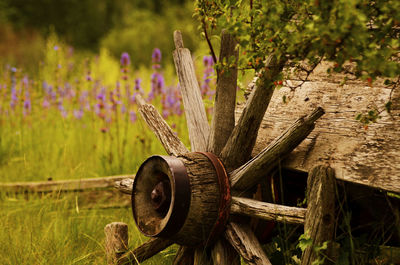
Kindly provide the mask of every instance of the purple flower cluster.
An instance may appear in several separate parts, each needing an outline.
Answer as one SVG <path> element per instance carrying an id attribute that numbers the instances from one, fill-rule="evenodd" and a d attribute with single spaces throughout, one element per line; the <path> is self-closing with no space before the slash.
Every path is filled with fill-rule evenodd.
<path id="1" fill-rule="evenodd" d="M 201 86 L 201 91 L 203 98 L 208 97 L 211 101 L 215 92 L 216 91 L 212 90 L 210 85 L 212 80 L 212 76 L 214 75 L 214 64 L 212 56 L 204 56 L 203 59 L 203 64 L 205 68 L 204 69 L 203 82 Z"/>

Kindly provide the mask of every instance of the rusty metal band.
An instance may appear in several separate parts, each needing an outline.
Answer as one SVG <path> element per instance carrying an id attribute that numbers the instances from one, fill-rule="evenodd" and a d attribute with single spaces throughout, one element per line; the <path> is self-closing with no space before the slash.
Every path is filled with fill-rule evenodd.
<path id="1" fill-rule="evenodd" d="M 185 222 L 189 211 L 191 199 L 191 194 L 190 181 L 184 163 L 179 159 L 175 157 L 167 156 L 160 156 L 165 160 L 169 166 L 171 170 L 173 177 L 175 189 L 175 198 L 174 202 L 172 206 L 172 211 L 169 219 L 165 227 L 157 236 L 162 237 L 168 237 L 173 235 L 177 233 L 181 229 Z"/>
<path id="2" fill-rule="evenodd" d="M 210 233 L 205 245 L 208 245 L 216 240 L 217 237 L 223 233 L 229 218 L 230 213 L 231 197 L 230 183 L 228 175 L 223 164 L 217 156 L 211 153 L 207 152 L 195 152 L 203 155 L 207 157 L 213 165 L 217 174 L 219 186 L 220 196 L 218 215 L 217 219 Z"/>

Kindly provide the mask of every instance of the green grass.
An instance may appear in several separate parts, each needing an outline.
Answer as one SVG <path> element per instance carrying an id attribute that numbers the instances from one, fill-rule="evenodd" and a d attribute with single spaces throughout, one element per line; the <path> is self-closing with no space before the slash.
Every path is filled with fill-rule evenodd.
<path id="1" fill-rule="evenodd" d="M 55 193 L 41 196 L 37 195 L 30 195 L 28 200 L 25 195 L 11 196 L 2 194 L 0 200 L 0 264 L 5 265 L 42 264 L 105 264 L 104 239 L 104 228 L 106 224 L 116 221 L 121 221 L 127 223 L 129 227 L 129 244 L 132 248 L 148 240 L 139 233 L 135 226 L 130 208 L 88 209 L 80 208 L 78 203 L 80 194 L 72 194 L 62 195 Z M 142 264 L 152 265 L 170 263 L 177 248 L 173 246 Z"/>

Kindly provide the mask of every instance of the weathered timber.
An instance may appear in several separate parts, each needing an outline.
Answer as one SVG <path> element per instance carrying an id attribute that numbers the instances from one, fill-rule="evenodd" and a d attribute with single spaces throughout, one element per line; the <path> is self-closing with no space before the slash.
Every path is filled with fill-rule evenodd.
<path id="1" fill-rule="evenodd" d="M 219 70 L 218 75 L 217 84 L 214 107 L 211 129 L 208 145 L 208 151 L 213 153 L 219 155 L 226 143 L 235 125 L 235 118 L 234 116 L 236 104 L 237 78 L 237 65 L 238 51 L 237 44 L 234 37 L 230 34 L 224 31 L 223 30 L 221 37 L 221 47 L 219 61 L 224 65 L 222 69 Z M 233 55 L 236 59 L 236 62 L 232 66 L 228 68 L 229 60 Z"/>
<path id="2" fill-rule="evenodd" d="M 107 263 L 111 265 L 118 264 L 123 264 L 119 262 L 119 258 L 127 251 L 128 247 L 128 225 L 124 223 L 120 222 L 114 222 L 105 226 L 104 231 L 106 236 L 105 239 L 105 248 Z"/>
<path id="3" fill-rule="evenodd" d="M 269 143 L 278 136 L 299 117 L 308 113 L 318 106 L 322 107 L 326 113 L 322 118 L 317 121 L 315 130 L 282 162 L 283 166 L 307 172 L 317 164 L 329 164 L 336 172 L 336 178 L 394 192 L 400 193 L 400 136 L 399 132 L 400 124 L 400 89 L 395 89 L 392 96 L 393 106 L 390 114 L 385 111 L 380 113 L 381 118 L 366 127 L 354 118 L 359 114 L 374 108 L 382 109 L 388 100 L 391 90 L 378 80 L 371 87 L 365 82 L 348 80 L 344 85 L 340 84 L 344 79 L 343 75 L 330 75 L 326 74 L 327 64 L 321 64 L 304 84 L 293 92 L 289 87 L 283 87 L 275 91 L 261 124 L 253 154 L 257 155 Z M 236 119 L 241 116 L 245 104 L 240 104 L 236 110 Z M 300 81 L 288 80 L 289 85 L 298 85 Z M 286 96 L 286 103 L 281 99 Z"/>
<path id="4" fill-rule="evenodd" d="M 233 222 L 229 222 L 227 226 L 225 233 L 225 237 L 229 242 L 236 250 L 248 264 L 261 265 L 267 265 L 271 264 L 271 263 L 262 248 L 256 237 L 251 229 L 248 225 L 242 224 L 238 224 Z"/>
<path id="5" fill-rule="evenodd" d="M 271 98 L 274 91 L 274 87 L 273 83 L 274 79 L 282 70 L 284 62 L 278 62 L 274 55 L 270 55 L 266 62 L 266 68 L 257 80 L 257 84 L 252 91 L 244 109 L 243 110 L 237 124 L 234 128 L 226 144 L 221 153 L 221 157 L 225 165 L 228 169 L 232 169 L 241 165 L 250 159 L 251 153 L 252 150 L 256 141 L 258 131 L 265 112 L 269 104 Z"/>
<path id="6" fill-rule="evenodd" d="M 133 181 L 135 181 L 131 178 L 126 178 L 121 180 L 115 181 L 114 186 L 117 189 L 121 192 L 127 194 L 131 195 L 132 193 Z"/>
<path id="7" fill-rule="evenodd" d="M 301 264 L 304 265 L 311 265 L 315 260 L 322 259 L 326 256 L 329 256 L 325 260 L 324 264 L 332 264 L 329 255 L 329 251 L 321 253 L 315 252 L 315 247 L 320 247 L 324 242 L 328 242 L 328 250 L 332 243 L 335 227 L 335 177 L 333 169 L 321 165 L 313 168 L 309 174 L 307 185 L 307 210 L 304 229 L 306 235 L 310 236 L 313 244 L 305 250 L 302 257 Z"/>
<path id="8" fill-rule="evenodd" d="M 152 238 L 138 247 L 132 250 L 129 250 L 122 256 L 118 259 L 119 264 L 138 264 L 152 257 L 173 244 L 173 241 L 168 239 L 158 238 Z"/>
<path id="9" fill-rule="evenodd" d="M 230 174 L 231 186 L 239 190 L 246 190 L 252 187 L 260 181 L 260 179 L 274 168 L 299 144 L 307 137 L 314 128 L 316 120 L 324 114 L 324 110 L 321 108 L 317 108 L 312 113 L 305 117 L 300 118 L 283 133 L 268 145 L 265 149 L 252 159 Z"/>
<path id="10" fill-rule="evenodd" d="M 193 265 L 194 261 L 194 253 L 195 249 L 191 247 L 184 246 L 180 246 L 175 256 L 173 263 L 173 265 Z"/>
<path id="11" fill-rule="evenodd" d="M 292 207 L 259 201 L 251 199 L 238 197 L 232 197 L 231 214 L 238 214 L 245 215 L 271 221 L 283 222 L 291 224 L 304 224 L 304 222 L 307 210 L 304 208 Z"/>
<path id="12" fill-rule="evenodd" d="M 98 178 L 92 178 L 72 180 L 51 181 L 37 182 L 26 182 L 4 183 L 0 183 L 0 189 L 4 192 L 12 193 L 33 192 L 44 192 L 67 191 L 75 191 L 92 190 L 107 189 L 113 187 L 115 181 L 121 180 L 133 176 L 131 175 L 123 175 L 119 176 L 114 176 Z"/>
<path id="13" fill-rule="evenodd" d="M 235 249 L 227 242 L 225 238 L 220 238 L 215 244 L 212 249 L 211 252 L 212 261 L 214 265 L 240 265 L 240 257 Z"/>
<path id="14" fill-rule="evenodd" d="M 139 111 L 141 115 L 150 128 L 154 133 L 162 144 L 167 153 L 170 155 L 178 156 L 188 152 L 187 148 L 184 145 L 170 127 L 167 123 L 158 112 L 154 106 L 146 103 L 142 97 L 138 94 L 135 98 L 137 103 L 139 107 Z"/>
<path id="15" fill-rule="evenodd" d="M 195 249 L 194 258 L 194 265 L 211 265 L 211 259 L 208 254 L 205 248 L 203 247 L 198 247 Z"/>
<path id="16" fill-rule="evenodd" d="M 186 48 L 184 48 L 182 38 L 180 31 L 174 31 L 174 40 L 176 48 L 173 52 L 173 56 L 177 74 L 178 74 L 179 80 L 186 117 L 191 145 L 191 151 L 203 151 L 207 149 L 207 144 L 209 136 L 209 126 L 204 106 L 202 99 L 198 82 L 196 78 L 194 66 L 190 51 Z"/>

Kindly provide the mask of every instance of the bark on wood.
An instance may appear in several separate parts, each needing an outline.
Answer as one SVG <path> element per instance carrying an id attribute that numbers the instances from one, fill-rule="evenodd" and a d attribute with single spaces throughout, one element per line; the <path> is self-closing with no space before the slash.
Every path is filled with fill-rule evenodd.
<path id="1" fill-rule="evenodd" d="M 177 252 L 173 262 L 173 265 L 193 265 L 194 261 L 194 248 L 185 246 L 180 246 L 180 247 Z"/>
<path id="2" fill-rule="evenodd" d="M 240 214 L 272 221 L 283 222 L 291 224 L 304 224 L 305 216 L 307 210 L 303 208 L 293 207 L 269 203 L 246 198 L 236 197 L 232 197 L 231 214 Z"/>
<path id="3" fill-rule="evenodd" d="M 242 257 L 248 264 L 262 265 L 266 265 L 271 264 L 256 237 L 248 225 L 233 223 L 235 222 L 230 222 L 227 226 L 225 233 L 225 237 L 230 243 L 238 252 Z"/>
<path id="4" fill-rule="evenodd" d="M 26 182 L 4 183 L 0 183 L 0 189 L 4 192 L 11 193 L 34 192 L 43 192 L 66 191 L 77 191 L 90 190 L 105 189 L 113 187 L 115 181 L 121 180 L 125 178 L 131 177 L 131 175 L 122 175 L 120 176 L 114 176 L 98 178 L 93 178 L 74 180 L 51 181 L 39 182 Z"/>
<path id="5" fill-rule="evenodd" d="M 312 240 L 312 246 L 307 248 L 303 254 L 301 264 L 304 265 L 310 265 L 316 260 L 325 258 L 322 254 L 329 256 L 329 251 L 322 253 L 315 252 L 315 247 L 321 247 L 325 241 L 329 243 L 328 248 L 333 238 L 335 222 L 335 178 L 333 169 L 323 166 L 318 166 L 313 168 L 309 175 L 307 185 L 307 210 L 304 230 L 306 235 L 310 236 Z M 327 258 L 324 264 L 331 264 Z"/>
<path id="6" fill-rule="evenodd" d="M 198 247 L 195 249 L 194 258 L 194 265 L 211 265 L 211 260 L 207 253 L 207 251 L 202 247 Z"/>
<path id="7" fill-rule="evenodd" d="M 133 183 L 134 180 L 131 178 L 126 178 L 121 180 L 115 181 L 114 186 L 117 189 L 121 192 L 127 194 L 132 195 L 132 191 Z"/>
<path id="8" fill-rule="evenodd" d="M 124 254 L 119 260 L 119 264 L 137 264 L 142 262 L 152 257 L 168 247 L 173 244 L 173 241 L 168 239 L 158 238 L 152 238 L 146 242 L 133 250 L 131 250 Z"/>
<path id="9" fill-rule="evenodd" d="M 202 99 L 198 82 L 196 78 L 194 66 L 190 52 L 187 48 L 183 48 L 183 44 L 181 34 L 179 31 L 175 31 L 174 38 L 176 49 L 173 53 L 174 61 L 179 80 L 182 96 L 187 122 L 191 144 L 191 151 L 206 151 L 209 134 L 209 126 L 204 106 Z"/>
<path id="10" fill-rule="evenodd" d="M 120 222 L 114 222 L 105 226 L 104 231 L 106 236 L 105 241 L 105 247 L 107 263 L 111 265 L 118 264 L 122 264 L 118 262 L 118 261 L 121 256 L 127 251 L 128 243 L 128 228 L 127 224 Z"/>
<path id="11" fill-rule="evenodd" d="M 254 88 L 242 112 L 238 122 L 233 131 L 221 153 L 221 157 L 225 165 L 228 169 L 232 169 L 241 165 L 250 159 L 251 153 L 255 143 L 260 125 L 265 112 L 268 106 L 274 90 L 273 82 L 276 77 L 282 70 L 284 62 L 277 62 L 276 57 L 272 55 L 267 59 L 266 68 L 267 68 L 258 80 L 255 89 Z"/>
<path id="12" fill-rule="evenodd" d="M 213 263 L 215 265 L 240 265 L 240 257 L 235 249 L 223 238 L 221 238 L 221 239 L 217 241 L 213 247 L 211 254 Z"/>
<path id="13" fill-rule="evenodd" d="M 318 108 L 307 116 L 299 119 L 280 136 L 272 142 L 258 155 L 248 162 L 232 172 L 230 178 L 232 187 L 239 190 L 246 190 L 252 187 L 259 182 L 260 179 L 277 166 L 279 162 L 285 158 L 289 153 L 307 137 L 314 128 L 316 120 L 324 114 L 324 110 L 322 108 Z"/>
<path id="14" fill-rule="evenodd" d="M 238 51 L 237 44 L 234 37 L 223 30 L 221 38 L 221 47 L 219 61 L 223 66 L 221 70 L 219 70 L 217 84 L 214 107 L 210 137 L 208 144 L 208 150 L 218 156 L 225 145 L 235 125 L 235 116 L 234 118 L 237 86 L 237 67 L 236 65 L 238 57 Z M 228 68 L 230 61 L 229 61 L 232 56 L 236 58 L 233 66 Z"/>
<path id="15" fill-rule="evenodd" d="M 253 155 L 258 154 L 270 142 L 278 136 L 299 117 L 308 113 L 318 106 L 323 107 L 326 113 L 322 118 L 318 120 L 316 128 L 288 157 L 282 164 L 287 167 L 304 171 L 308 171 L 318 163 L 327 163 L 336 170 L 336 178 L 394 192 L 400 193 L 400 136 L 398 132 L 400 127 L 400 107 L 399 103 L 390 113 L 383 111 L 376 123 L 370 124 L 367 129 L 355 118 L 357 114 L 375 108 L 382 109 L 388 100 L 391 90 L 378 81 L 374 82 L 372 87 L 365 82 L 348 80 L 345 85 L 340 84 L 344 77 L 343 75 L 330 75 L 326 74 L 327 64 L 321 64 L 302 87 L 293 92 L 287 86 L 275 91 L 261 125 Z M 244 104 L 237 107 L 237 119 L 241 115 Z M 298 85 L 299 81 L 289 80 L 290 85 Z M 287 97 L 287 102 L 283 104 L 282 97 Z M 400 94 L 400 90 L 396 89 L 393 94 Z"/>
<path id="16" fill-rule="evenodd" d="M 177 136 L 158 112 L 154 106 L 145 102 L 143 98 L 138 94 L 135 99 L 139 107 L 139 111 L 141 115 L 150 128 L 161 142 L 164 148 L 168 154 L 174 156 L 178 156 L 187 153 L 188 151 L 187 149 Z"/>

